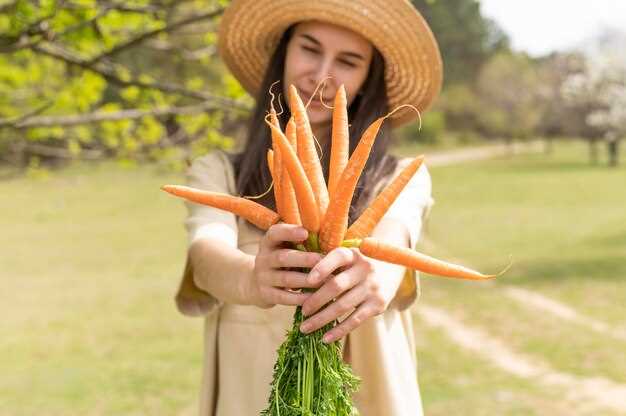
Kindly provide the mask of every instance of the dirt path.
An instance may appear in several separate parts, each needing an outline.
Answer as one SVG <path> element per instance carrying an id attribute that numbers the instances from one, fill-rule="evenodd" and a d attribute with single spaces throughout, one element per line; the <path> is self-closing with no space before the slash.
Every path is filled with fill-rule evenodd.
<path id="1" fill-rule="evenodd" d="M 502 341 L 477 328 L 472 328 L 455 319 L 443 310 L 422 303 L 417 305 L 416 312 L 427 325 L 441 329 L 457 344 L 481 357 L 488 362 L 508 373 L 546 386 L 559 388 L 581 413 L 593 412 L 597 410 L 611 410 L 626 414 L 626 384 L 620 384 L 603 377 L 583 377 L 559 371 L 535 358 L 515 352 Z M 503 289 L 505 295 L 523 304 L 543 311 L 564 320 L 584 326 L 594 331 L 617 339 L 626 340 L 626 330 L 614 328 L 603 322 L 583 315 L 566 305 L 534 292 L 519 288 L 508 287 Z M 442 166 L 474 160 L 482 160 L 512 154 L 543 151 L 543 144 L 540 140 L 527 143 L 517 143 L 512 147 L 500 144 L 433 154 L 428 156 L 428 164 L 432 166 Z"/>
<path id="2" fill-rule="evenodd" d="M 455 319 L 443 310 L 421 304 L 417 308 L 417 312 L 427 325 L 441 329 L 456 343 L 467 350 L 471 351 L 486 361 L 515 376 L 533 381 L 548 387 L 557 387 L 563 391 L 567 399 L 575 403 L 578 410 L 590 411 L 603 409 L 626 413 L 626 385 L 614 382 L 602 377 L 582 377 L 558 371 L 552 368 L 547 364 L 513 351 L 504 343 L 479 329 L 470 327 Z"/>
<path id="3" fill-rule="evenodd" d="M 604 322 L 583 315 L 566 305 L 540 294 L 525 289 L 514 287 L 507 287 L 503 291 L 508 297 L 517 301 L 524 306 L 530 306 L 543 311 L 563 320 L 586 327 L 598 333 L 612 337 L 617 339 L 626 341 L 626 330 L 622 328 L 614 328 Z"/>
<path id="4" fill-rule="evenodd" d="M 524 153 L 542 152 L 544 148 L 543 142 L 539 140 L 521 143 L 517 142 L 510 145 L 502 144 L 487 145 L 483 146 L 449 151 L 444 151 L 440 153 L 436 153 L 428 154 L 426 163 L 430 166 L 443 166 L 463 162 L 478 160 L 482 160 L 501 156 Z"/>

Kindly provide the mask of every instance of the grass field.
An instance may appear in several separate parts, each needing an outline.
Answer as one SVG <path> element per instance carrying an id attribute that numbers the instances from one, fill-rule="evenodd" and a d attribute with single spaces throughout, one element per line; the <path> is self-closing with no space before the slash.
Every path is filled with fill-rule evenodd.
<path id="1" fill-rule="evenodd" d="M 0 415 L 184 415 L 196 413 L 201 361 L 202 320 L 184 318 L 175 311 L 172 299 L 181 271 L 186 239 L 181 223 L 185 214 L 182 204 L 158 191 L 159 184 L 182 181 L 182 175 L 159 171 L 155 167 L 125 168 L 110 164 L 72 167 L 43 179 L 21 178 L 0 182 L 1 211 L 0 318 Z M 513 255 L 513 268 L 495 283 L 476 284 L 422 277 L 422 298 L 415 307 L 420 383 L 427 415 L 477 415 L 616 414 L 620 412 L 581 404 L 563 386 L 551 388 L 532 378 L 517 377 L 494 364 L 489 357 L 463 348 L 446 330 L 429 324 L 420 312 L 420 306 L 436 308 L 467 327 L 479 329 L 518 354 L 544 364 L 552 370 L 585 380 L 600 377 L 622 386 L 626 384 L 626 341 L 611 333 L 626 328 L 626 195 L 623 191 L 626 170 L 589 166 L 583 144 L 560 144 L 553 155 L 528 155 L 431 169 L 436 202 L 420 249 L 444 258 L 453 259 L 489 272 L 501 269 Z M 566 320 L 509 297 L 509 288 L 521 288 L 569 306 L 582 316 L 604 324 L 608 331 L 593 331 L 584 321 Z"/>

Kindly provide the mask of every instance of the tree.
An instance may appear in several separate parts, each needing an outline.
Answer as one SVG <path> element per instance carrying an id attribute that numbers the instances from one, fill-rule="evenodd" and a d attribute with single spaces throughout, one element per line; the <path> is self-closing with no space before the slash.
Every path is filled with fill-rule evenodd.
<path id="1" fill-rule="evenodd" d="M 563 83 L 571 76 L 583 72 L 585 68 L 585 57 L 579 53 L 554 53 L 536 60 L 539 80 L 538 97 L 542 104 L 542 115 L 537 128 L 537 133 L 547 140 L 546 151 L 552 151 L 552 138 L 560 136 L 579 137 L 584 137 L 587 133 L 588 128 L 584 120 L 585 116 L 584 109 L 574 105 L 564 98 L 562 92 Z"/>
<path id="2" fill-rule="evenodd" d="M 537 93 L 539 82 L 537 71 L 532 61 L 525 54 L 501 53 L 491 58 L 483 67 L 479 75 L 477 86 L 479 98 L 479 123 L 484 133 L 489 136 L 509 139 L 518 138 L 527 138 L 533 135 L 541 117 L 542 111 Z"/>
<path id="3" fill-rule="evenodd" d="M 249 104 L 241 87 L 223 70 L 215 56 L 215 39 L 216 21 L 221 16 L 225 2 L 217 0 L 131 0 L 15 0 L 0 7 L 0 149 L 0 158 L 22 165 L 32 157 L 74 157 L 95 158 L 105 156 L 181 160 L 215 146 L 227 146 L 231 138 L 221 133 L 221 126 L 238 113 L 225 110 L 248 111 Z"/>
<path id="4" fill-rule="evenodd" d="M 598 138 L 603 138 L 607 143 L 609 166 L 617 166 L 619 159 L 619 142 L 626 134 L 626 67 L 611 63 L 605 65 L 588 65 L 586 72 L 570 76 L 563 85 L 563 95 L 566 100 L 587 110 L 584 118 L 585 123 L 596 133 L 590 137 L 590 152 L 592 164 L 597 162 L 597 154 L 596 143 Z"/>
<path id="5" fill-rule="evenodd" d="M 509 50 L 509 38 L 495 22 L 481 15 L 479 2 L 475 0 L 412 0 L 413 4 L 422 14 L 430 26 L 439 44 L 444 64 L 445 78 L 447 85 L 466 82 L 473 82 L 478 75 L 482 65 L 495 53 Z"/>

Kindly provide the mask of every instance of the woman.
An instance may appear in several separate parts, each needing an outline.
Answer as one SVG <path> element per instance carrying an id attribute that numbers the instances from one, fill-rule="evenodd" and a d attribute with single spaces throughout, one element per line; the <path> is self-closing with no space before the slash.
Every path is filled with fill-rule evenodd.
<path id="1" fill-rule="evenodd" d="M 184 314 L 205 316 L 205 360 L 200 410 L 202 415 L 226 416 L 259 414 L 266 404 L 277 350 L 291 324 L 294 305 L 301 305 L 307 318 L 300 330 L 308 333 L 339 317 L 342 322 L 326 335 L 325 342 L 344 341 L 344 358 L 363 381 L 354 401 L 362 415 L 415 416 L 423 412 L 416 378 L 415 348 L 409 307 L 418 293 L 416 276 L 400 267 L 368 259 L 355 250 L 337 249 L 324 256 L 282 249 L 285 241 L 301 241 L 307 236 L 304 228 L 281 223 L 264 232 L 229 213 L 190 204 L 186 224 L 189 234 L 188 260 L 177 298 L 178 307 Z M 265 156 L 272 140 L 264 119 L 270 105 L 268 90 L 277 79 L 285 97 L 291 83 L 307 101 L 318 84 L 325 79 L 324 100 L 329 103 L 341 84 L 345 86 L 349 110 L 351 151 L 370 122 L 405 102 L 423 111 L 437 95 L 441 82 L 441 62 L 436 43 L 423 18 L 404 0 L 318 0 L 314 2 L 290 0 L 234 0 L 224 14 L 219 33 L 220 52 L 229 69 L 248 91 L 258 97 L 244 152 L 233 157 L 217 151 L 195 161 L 189 172 L 190 186 L 239 195 L 261 195 L 271 183 Z M 422 217 L 430 203 L 430 179 L 425 168 L 421 168 L 372 234 L 397 245 L 414 246 L 419 235 Z M 401 111 L 382 127 L 354 199 L 350 220 L 354 220 L 375 194 L 401 169 L 403 163 L 386 154 L 391 128 L 414 119 L 415 113 Z M 327 176 L 331 112 L 315 98 L 307 110 L 313 131 L 322 148 L 322 162 Z M 314 294 L 295 293 L 285 288 L 319 288 Z M 284 271 L 291 267 L 312 268 L 309 274 Z M 291 114 L 287 106 L 280 119 L 283 127 Z M 271 194 L 261 203 L 274 207 Z M 332 299 L 338 300 L 323 308 Z"/>

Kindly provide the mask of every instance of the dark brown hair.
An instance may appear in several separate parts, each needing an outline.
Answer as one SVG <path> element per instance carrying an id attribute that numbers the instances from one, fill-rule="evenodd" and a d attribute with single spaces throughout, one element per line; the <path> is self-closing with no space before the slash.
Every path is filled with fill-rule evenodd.
<path id="1" fill-rule="evenodd" d="M 292 31 L 293 25 L 282 37 L 270 61 L 256 100 L 256 106 L 249 122 L 247 141 L 243 151 L 233 157 L 238 194 L 243 195 L 260 195 L 267 191 L 272 182 L 267 163 L 267 151 L 271 146 L 271 133 L 264 120 L 269 109 L 271 98 L 268 92 L 272 84 L 278 80 L 279 91 L 283 91 L 282 84 L 287 47 Z M 381 54 L 375 49 L 367 78 L 361 90 L 348 109 L 350 128 L 350 154 L 354 149 L 363 133 L 372 122 L 389 112 L 385 81 L 384 60 Z M 353 222 L 364 209 L 373 196 L 373 189 L 378 182 L 383 180 L 395 170 L 398 161 L 395 157 L 387 154 L 388 145 L 391 139 L 391 130 L 389 122 L 384 122 L 380 130 L 367 163 L 359 181 L 353 198 L 349 221 Z M 330 149 L 323 149 L 322 165 L 326 179 L 328 178 L 328 170 Z M 273 209 L 275 205 L 273 194 L 272 191 L 257 201 Z M 284 111 L 279 117 L 282 127 L 286 125 L 291 115 L 288 107 L 283 105 Z M 325 142 L 330 146 L 330 139 Z"/>

